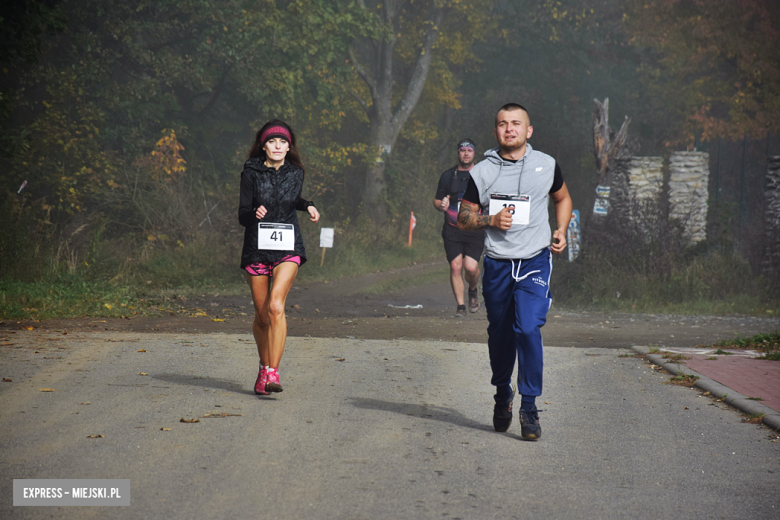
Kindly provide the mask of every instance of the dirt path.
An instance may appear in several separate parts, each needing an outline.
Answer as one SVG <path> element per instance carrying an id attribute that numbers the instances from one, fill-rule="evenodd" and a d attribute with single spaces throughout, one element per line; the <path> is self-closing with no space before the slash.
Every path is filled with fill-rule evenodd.
<path id="1" fill-rule="evenodd" d="M 463 319 L 453 319 L 454 301 L 448 281 L 446 264 L 444 260 L 335 282 L 323 282 L 295 286 L 288 299 L 287 315 L 290 336 L 303 337 L 374 339 L 428 339 L 452 342 L 485 342 L 487 322 L 484 307 Z M 588 312 L 567 310 L 553 305 L 543 332 L 546 346 L 619 348 L 634 345 L 653 345 L 671 347 L 688 347 L 780 329 L 780 318 L 687 316 Z M 25 325 L 46 330 L 227 333 L 250 334 L 253 309 L 248 290 L 245 296 L 204 296 L 172 302 L 167 316 L 124 319 L 87 318 L 47 320 L 40 322 L 1 321 L 0 330 L 14 330 Z"/>

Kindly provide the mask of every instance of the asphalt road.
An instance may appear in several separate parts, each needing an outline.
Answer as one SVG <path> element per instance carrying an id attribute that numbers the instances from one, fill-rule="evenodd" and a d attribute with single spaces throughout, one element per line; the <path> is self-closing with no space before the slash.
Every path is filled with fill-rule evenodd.
<path id="1" fill-rule="evenodd" d="M 505 435 L 492 431 L 492 393 L 485 344 L 430 341 L 290 338 L 281 369 L 284 393 L 260 399 L 252 394 L 257 356 L 249 334 L 54 333 L 22 330 L 0 353 L 2 377 L 12 380 L 0 384 L 0 518 L 256 518 L 260 519 L 533 518 L 677 518 L 775 519 L 780 517 L 780 443 L 768 428 L 743 422 L 737 412 L 691 389 L 667 384 L 669 377 L 621 350 L 546 346 L 545 391 L 540 403 L 543 438 L 535 443 L 521 440 L 516 422 Z M 131 480 L 132 499 L 130 507 L 12 507 L 13 478 L 98 478 Z"/>

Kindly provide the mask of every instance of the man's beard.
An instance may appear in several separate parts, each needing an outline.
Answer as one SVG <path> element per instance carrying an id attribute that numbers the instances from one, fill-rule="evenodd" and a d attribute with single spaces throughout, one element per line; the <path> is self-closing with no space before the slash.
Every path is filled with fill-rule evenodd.
<path id="1" fill-rule="evenodd" d="M 511 152 L 516 151 L 520 149 L 525 145 L 527 141 L 525 140 L 521 142 L 519 139 L 516 139 L 514 144 L 510 145 L 502 143 L 500 143 L 500 147 L 502 151 Z"/>
<path id="2" fill-rule="evenodd" d="M 464 167 L 468 167 L 472 165 L 473 163 L 473 158 L 471 161 L 465 162 L 459 160 L 459 166 Z"/>

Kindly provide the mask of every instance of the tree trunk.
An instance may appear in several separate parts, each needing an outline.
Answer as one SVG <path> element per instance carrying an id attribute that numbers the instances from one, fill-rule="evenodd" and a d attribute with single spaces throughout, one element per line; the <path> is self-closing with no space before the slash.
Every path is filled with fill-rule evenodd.
<path id="1" fill-rule="evenodd" d="M 426 80 L 432 57 L 432 48 L 438 35 L 438 28 L 449 10 L 447 6 L 438 7 L 432 6 L 419 55 L 401 101 L 394 108 L 392 102 L 395 79 L 393 70 L 394 50 L 399 29 L 396 25 L 402 2 L 386 0 L 381 5 L 381 19 L 392 30 L 389 36 L 379 40 L 371 40 L 365 60 L 371 63 L 365 69 L 356 57 L 354 52 L 350 51 L 350 60 L 359 76 L 368 87 L 371 97 L 370 103 L 364 99 L 355 91 L 350 92 L 366 112 L 370 123 L 370 145 L 375 150 L 376 158 L 366 172 L 362 201 L 363 211 L 371 213 L 380 222 L 385 216 L 385 205 L 381 198 L 385 183 L 385 174 L 386 162 L 402 128 L 419 100 Z"/>
<path id="2" fill-rule="evenodd" d="M 609 208 L 609 200 L 612 193 L 613 177 L 620 168 L 617 159 L 631 156 L 627 144 L 630 119 L 626 116 L 617 134 L 610 128 L 608 120 L 609 99 L 605 97 L 604 104 L 594 98 L 596 106 L 593 116 L 593 151 L 596 162 L 598 186 L 604 190 L 597 189 L 597 195 L 594 207 L 594 215 L 605 215 Z M 597 208 L 605 208 L 605 213 L 597 213 Z"/>

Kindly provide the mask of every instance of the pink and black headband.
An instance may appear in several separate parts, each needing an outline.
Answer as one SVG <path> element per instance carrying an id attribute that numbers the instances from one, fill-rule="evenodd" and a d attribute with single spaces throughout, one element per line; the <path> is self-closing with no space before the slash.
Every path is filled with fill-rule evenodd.
<path id="1" fill-rule="evenodd" d="M 466 138 L 459 142 L 457 148 L 459 151 L 468 148 L 472 149 L 472 151 L 476 151 L 476 146 L 473 140 Z"/>
<path id="2" fill-rule="evenodd" d="M 260 140 L 263 145 L 268 141 L 273 138 L 282 138 L 286 140 L 291 144 L 291 137 L 289 129 L 283 126 L 276 125 L 268 128 L 261 134 L 261 138 Z"/>

